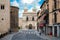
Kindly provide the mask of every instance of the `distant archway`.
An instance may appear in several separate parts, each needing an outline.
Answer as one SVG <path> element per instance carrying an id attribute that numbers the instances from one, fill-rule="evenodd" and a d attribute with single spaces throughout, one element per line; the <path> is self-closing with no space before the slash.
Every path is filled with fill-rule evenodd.
<path id="1" fill-rule="evenodd" d="M 29 24 L 29 29 L 32 29 L 32 24 Z"/>

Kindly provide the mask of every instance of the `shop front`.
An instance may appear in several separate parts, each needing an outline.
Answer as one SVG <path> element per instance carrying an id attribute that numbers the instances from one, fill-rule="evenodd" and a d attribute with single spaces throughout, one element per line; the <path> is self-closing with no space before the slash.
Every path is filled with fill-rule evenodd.
<path id="1" fill-rule="evenodd" d="M 46 26 L 45 30 L 45 34 L 51 36 L 52 36 L 52 26 Z"/>
<path id="2" fill-rule="evenodd" d="M 52 32 L 53 36 L 58 37 L 60 37 L 60 25 L 54 25 L 52 28 Z"/>

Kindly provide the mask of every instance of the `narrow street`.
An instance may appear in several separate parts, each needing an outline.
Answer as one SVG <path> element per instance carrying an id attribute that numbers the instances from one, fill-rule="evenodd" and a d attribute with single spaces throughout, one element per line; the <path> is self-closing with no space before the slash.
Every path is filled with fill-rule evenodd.
<path id="1" fill-rule="evenodd" d="M 47 36 L 43 34 L 39 35 L 39 33 L 35 30 L 19 30 L 19 32 L 10 34 L 6 36 L 5 37 L 0 39 L 1 40 L 60 40 L 60 38 L 52 37 Z"/>
<path id="2" fill-rule="evenodd" d="M 60 40 L 60 0 L 0 0 L 0 40 Z"/>
<path id="3" fill-rule="evenodd" d="M 42 38 L 41 38 L 36 34 L 38 34 L 36 30 L 20 30 L 20 32 L 12 37 L 12 40 L 46 40 Z"/>

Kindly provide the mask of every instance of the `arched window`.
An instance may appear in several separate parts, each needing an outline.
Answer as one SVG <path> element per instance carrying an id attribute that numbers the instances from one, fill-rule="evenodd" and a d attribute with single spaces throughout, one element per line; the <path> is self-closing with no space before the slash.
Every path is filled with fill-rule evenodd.
<path id="1" fill-rule="evenodd" d="M 32 17 L 32 21 L 34 21 L 34 17 Z"/>
<path id="2" fill-rule="evenodd" d="M 26 18 L 26 21 L 28 21 L 28 15 Z"/>

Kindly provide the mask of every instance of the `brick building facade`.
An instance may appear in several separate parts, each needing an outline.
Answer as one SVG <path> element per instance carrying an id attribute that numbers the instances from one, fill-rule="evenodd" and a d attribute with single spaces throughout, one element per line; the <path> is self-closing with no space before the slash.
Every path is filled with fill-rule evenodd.
<path id="1" fill-rule="evenodd" d="M 19 8 L 14 6 L 10 6 L 10 11 L 11 9 L 10 14 L 10 28 L 12 32 L 17 32 L 18 30 L 18 22 L 19 22 L 18 18 L 18 14 Z"/>

